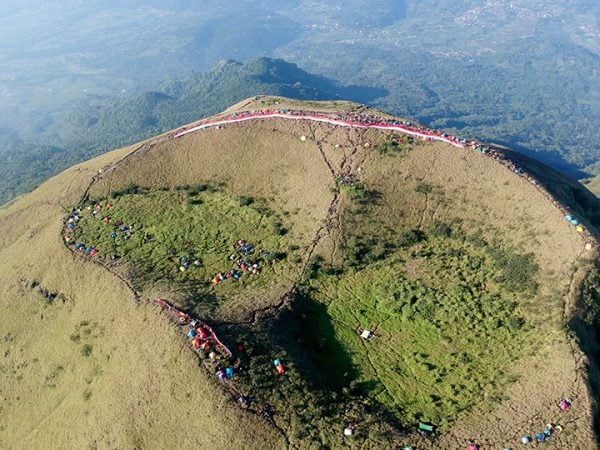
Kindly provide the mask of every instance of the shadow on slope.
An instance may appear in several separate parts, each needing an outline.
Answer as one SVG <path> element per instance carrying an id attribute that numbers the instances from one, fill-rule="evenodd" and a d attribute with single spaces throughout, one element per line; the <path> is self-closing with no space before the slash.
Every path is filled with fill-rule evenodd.
<path id="1" fill-rule="evenodd" d="M 573 330 L 579 341 L 581 349 L 588 356 L 587 375 L 588 381 L 592 396 L 596 400 L 593 404 L 593 422 L 596 439 L 600 441 L 600 405 L 597 400 L 600 396 L 600 272 L 598 268 L 594 268 L 588 274 L 583 284 L 577 300 L 576 311 L 569 323 L 569 327 Z"/>
<path id="2" fill-rule="evenodd" d="M 359 431 L 353 438 L 358 441 L 368 440 L 376 436 L 379 442 L 384 441 L 390 444 L 402 433 L 402 427 L 395 414 L 377 402 L 367 398 L 368 390 L 373 387 L 356 383 L 359 374 L 347 351 L 336 338 L 334 327 L 324 305 L 314 300 L 303 291 L 287 295 L 285 302 L 276 310 L 258 314 L 252 323 L 236 324 L 232 323 L 217 325 L 218 332 L 228 341 L 238 343 L 234 352 L 234 365 L 238 371 L 237 381 L 241 391 L 245 393 L 258 411 L 262 408 L 272 411 L 277 423 L 285 428 L 292 441 L 302 445 L 315 445 L 333 447 L 343 445 L 343 427 L 351 423 L 359 423 L 361 428 L 368 423 L 368 433 Z M 287 372 L 283 375 L 277 375 L 274 366 L 275 358 L 280 359 Z M 242 351 L 238 346 L 241 342 L 244 346 Z"/>

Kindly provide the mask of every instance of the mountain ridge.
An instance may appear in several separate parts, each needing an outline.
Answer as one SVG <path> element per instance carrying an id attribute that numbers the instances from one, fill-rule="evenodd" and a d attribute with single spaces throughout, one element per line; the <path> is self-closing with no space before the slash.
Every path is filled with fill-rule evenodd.
<path id="1" fill-rule="evenodd" d="M 78 419 L 73 426 L 89 430 L 77 438 L 81 446 L 103 433 L 113 444 L 179 442 L 185 447 L 205 444 L 216 437 L 212 432 L 176 437 L 183 426 L 204 430 L 210 417 L 221 442 L 267 442 L 273 447 L 378 443 L 459 448 L 470 439 L 490 445 L 514 445 L 519 433 L 532 433 L 543 425 L 502 413 L 515 407 L 523 416 L 578 423 L 548 437 L 548 448 L 593 446 L 592 406 L 583 353 L 563 324 L 585 312 L 575 306 L 578 288 L 592 267 L 595 228 L 584 216 L 576 216 L 593 235 L 578 232 L 538 183 L 560 184 L 561 174 L 540 169 L 549 180 L 537 180 L 525 160 L 520 168 L 497 152 L 478 152 L 454 138 L 353 103 L 301 101 L 256 95 L 220 114 L 75 166 L 0 211 L 0 239 L 2 325 L 14 339 L 2 343 L 8 369 L 22 378 L 4 378 L 5 406 L 15 420 L 0 435 L 3 446 L 15 441 L 33 397 L 13 397 L 15 383 L 30 383 L 47 374 L 54 388 L 40 383 L 32 392 L 42 415 L 54 407 L 49 400 L 69 389 L 77 394 L 59 416 L 65 420 L 87 405 L 97 412 L 93 425 Z M 217 366 L 205 353 L 193 351 L 185 328 L 172 323 L 151 301 L 159 296 L 210 325 L 235 355 L 231 360 L 218 355 L 220 368 L 233 367 L 233 379 L 216 385 Z M 209 281 L 232 262 L 227 256 L 237 238 L 257 245 L 258 275 L 232 271 L 240 280 Z M 157 420 L 110 428 L 115 415 L 104 413 L 110 405 L 119 413 L 130 407 Z M 419 419 L 439 425 L 436 441 L 422 440 L 414 430 Z M 52 422 L 40 426 L 54 446 L 68 438 L 67 431 Z M 201 391 L 207 416 L 188 414 L 185 401 L 200 402 L 192 389 Z M 133 361 L 126 365 L 133 388 L 126 394 L 119 383 L 123 354 Z M 31 326 L 55 330 L 47 346 L 27 334 Z M 568 395 L 573 402 L 572 410 L 559 418 L 553 398 Z M 230 429 L 214 405 L 221 401 L 241 425 Z M 155 352 L 134 344 L 151 329 Z M 371 327 L 375 337 L 363 343 L 354 327 Z M 283 360 L 285 376 L 277 378 L 271 366 L 273 357 Z M 343 437 L 343 426 L 358 424 L 352 442 Z M 157 367 L 150 380 L 133 367 Z M 547 355 L 543 371 L 536 367 L 537 354 Z M 304 333 L 306 319 L 313 325 L 314 339 Z M 26 441 L 34 446 L 43 436 L 34 432 Z M 331 369 L 332 360 L 349 374 L 344 376 Z M 518 431 L 514 437 L 500 431 L 506 426 Z M 23 347 L 22 358 L 14 355 L 16 342 Z M 559 200 L 575 211 L 567 195 Z M 84 372 L 90 382 L 70 376 Z M 50 257 L 60 258 L 60 265 L 46 263 Z M 79 242 L 89 246 L 95 254 L 80 249 Z M 7 321 L 26 312 L 28 319 Z M 159 436 L 166 425 L 174 432 Z M 413 384 L 415 370 L 422 383 Z M 375 129 L 382 122 L 393 128 Z M 137 398 L 150 399 L 136 407 Z"/>

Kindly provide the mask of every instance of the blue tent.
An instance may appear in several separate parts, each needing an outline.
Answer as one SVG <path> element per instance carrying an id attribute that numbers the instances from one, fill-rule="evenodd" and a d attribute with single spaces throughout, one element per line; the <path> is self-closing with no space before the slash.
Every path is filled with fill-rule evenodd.
<path id="1" fill-rule="evenodd" d="M 234 369 L 231 367 L 229 367 L 225 369 L 225 374 L 228 379 L 232 378 L 234 374 Z"/>
<path id="2" fill-rule="evenodd" d="M 570 215 L 565 215 L 565 219 L 570 222 L 571 221 L 573 220 L 573 217 Z"/>
<path id="3" fill-rule="evenodd" d="M 195 330 L 193 329 L 191 329 L 187 334 L 187 335 L 189 338 L 193 338 L 196 337 L 196 333 L 197 334 Z"/>
<path id="4" fill-rule="evenodd" d="M 535 437 L 537 442 L 540 442 L 545 440 L 546 438 L 547 437 L 545 433 L 541 432 L 537 433 L 536 433 Z"/>

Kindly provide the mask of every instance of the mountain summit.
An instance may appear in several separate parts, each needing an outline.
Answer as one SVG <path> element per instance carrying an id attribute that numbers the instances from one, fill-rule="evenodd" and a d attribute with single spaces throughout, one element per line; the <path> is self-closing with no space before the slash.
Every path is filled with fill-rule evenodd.
<path id="1" fill-rule="evenodd" d="M 327 447 L 505 448 L 519 446 L 522 438 L 544 441 L 548 448 L 595 448 L 593 395 L 597 385 L 593 356 L 600 276 L 593 266 L 597 245 L 594 218 L 588 214 L 593 197 L 557 173 L 502 149 L 444 133 L 347 101 L 301 101 L 271 96 L 257 96 L 241 101 L 224 112 L 69 168 L 0 211 L 0 350 L 2 354 L 0 447 L 47 446 L 304 448 Z M 255 66 L 225 62 L 215 71 L 244 71 L 273 79 L 290 67 L 259 59 Z M 170 102 L 168 98 L 150 96 L 145 101 Z"/>

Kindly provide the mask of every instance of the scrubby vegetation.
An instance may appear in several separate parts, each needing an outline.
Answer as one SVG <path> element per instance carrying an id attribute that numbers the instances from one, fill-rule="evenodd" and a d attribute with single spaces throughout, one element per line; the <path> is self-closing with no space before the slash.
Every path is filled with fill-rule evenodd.
<path id="1" fill-rule="evenodd" d="M 392 410 L 399 411 L 398 417 L 406 423 L 424 419 L 444 426 L 453 421 L 460 413 L 481 400 L 484 393 L 489 398 L 501 396 L 503 387 L 511 380 L 510 367 L 534 341 L 527 326 L 527 312 L 517 307 L 516 295 L 535 291 L 535 267 L 530 256 L 519 255 L 457 232 L 446 237 L 411 229 L 398 234 L 396 242 L 356 243 L 348 251 L 350 258 L 357 258 L 341 276 L 329 276 L 323 273 L 310 282 L 310 292 L 314 299 L 324 306 L 335 331 L 335 339 L 349 354 L 358 375 L 354 381 L 364 393 Z M 357 335 L 365 328 L 375 332 L 375 337 L 367 342 Z M 343 364 L 336 360 L 340 352 L 326 352 L 333 367 Z M 511 264 L 516 261 L 525 263 L 521 271 Z"/>
<path id="2" fill-rule="evenodd" d="M 393 138 L 378 145 L 374 148 L 381 154 L 386 155 L 386 154 L 393 155 L 400 153 L 406 150 L 408 146 L 414 142 L 414 137 L 406 135 L 408 136 L 405 136 Z"/>

